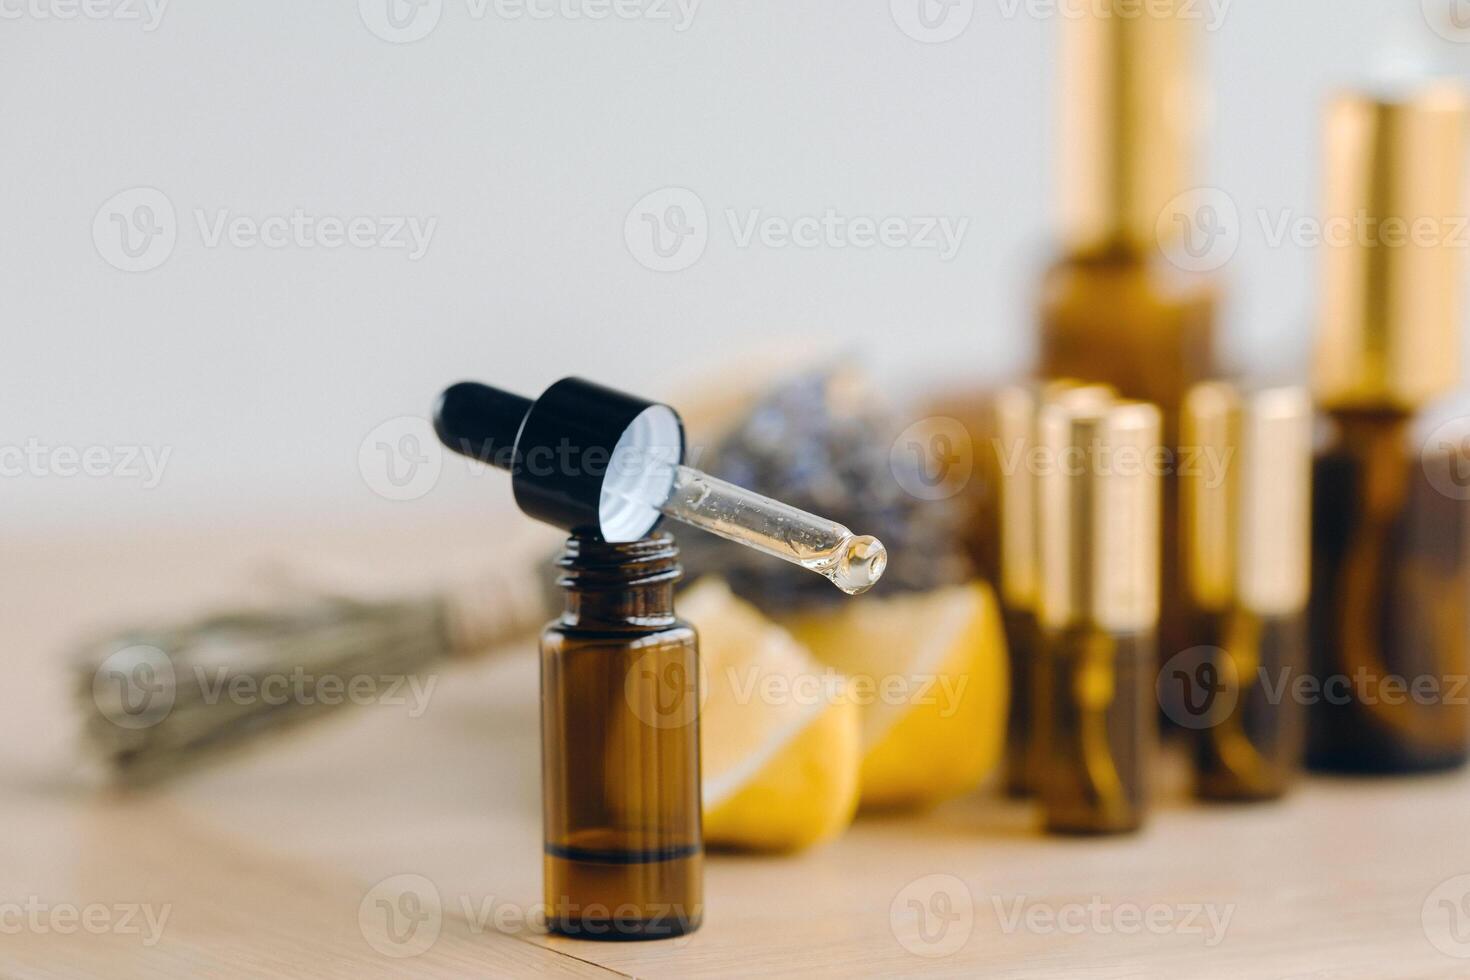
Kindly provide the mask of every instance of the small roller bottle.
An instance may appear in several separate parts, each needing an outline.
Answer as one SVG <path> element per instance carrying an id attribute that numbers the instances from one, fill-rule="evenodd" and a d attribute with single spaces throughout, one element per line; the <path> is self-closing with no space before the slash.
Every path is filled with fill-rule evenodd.
<path id="1" fill-rule="evenodd" d="M 1104 403 L 1113 397 L 1106 386 L 1087 386 L 1064 380 L 1051 382 L 1008 386 L 995 393 L 993 405 L 998 495 L 999 593 L 1007 644 L 1011 695 L 1007 723 L 1005 787 L 1010 797 L 1025 798 L 1034 795 L 1039 764 L 1032 732 L 1033 705 L 1038 695 L 1035 689 L 1035 664 L 1039 656 L 1040 633 L 1037 621 L 1037 570 L 1038 524 L 1036 517 L 1037 469 L 1033 456 L 1037 445 L 1038 413 L 1045 403 L 1081 404 L 1088 398 Z"/>
<path id="2" fill-rule="evenodd" d="M 1397 773 L 1455 768 L 1466 762 L 1470 733 L 1465 674 L 1470 667 L 1470 614 L 1467 610 L 1466 511 L 1461 449 L 1452 439 L 1425 446 L 1419 427 L 1425 412 L 1458 385 L 1464 256 L 1453 236 L 1464 225 L 1467 98 L 1457 86 L 1435 85 L 1395 100 L 1349 93 L 1330 105 L 1326 134 L 1328 181 L 1325 217 L 1361 230 L 1347 239 L 1324 244 L 1323 308 L 1316 353 L 1315 388 L 1327 432 L 1316 462 L 1313 542 L 1312 669 L 1320 688 L 1309 716 L 1308 766 L 1329 771 Z"/>
<path id="3" fill-rule="evenodd" d="M 1160 474 L 1167 466 L 1158 408 L 1143 402 L 1120 402 L 1106 407 L 1054 404 L 1042 409 L 1040 431 L 1047 464 L 1040 477 L 1040 588 L 1038 609 L 1042 638 L 1035 720 L 1040 770 L 1040 795 L 1046 829 L 1054 833 L 1103 834 L 1131 832 L 1142 826 L 1147 806 L 1148 777 L 1157 738 L 1158 719 L 1154 690 L 1160 554 Z"/>
<path id="4" fill-rule="evenodd" d="M 1294 694 L 1307 669 L 1306 618 L 1310 555 L 1310 492 L 1313 414 L 1307 391 L 1289 386 L 1246 391 L 1222 381 L 1197 386 L 1187 397 L 1182 417 L 1181 478 L 1185 582 L 1189 605 L 1189 647 L 1168 658 L 1159 682 L 1161 699 L 1172 688 L 1176 697 L 1164 701 L 1177 724 L 1194 733 L 1194 793 L 1203 800 L 1256 801 L 1282 796 L 1301 766 L 1306 708 Z"/>
<path id="5" fill-rule="evenodd" d="M 681 572 L 674 538 L 656 530 L 664 514 L 808 568 L 852 595 L 870 588 L 885 571 L 886 551 L 878 540 L 685 467 L 683 425 L 673 408 L 570 377 L 554 384 L 534 401 L 477 383 L 459 383 L 443 393 L 435 413 L 436 431 L 446 447 L 510 472 L 516 503 L 525 514 L 571 533 L 559 563 L 566 602 L 564 613 L 545 629 L 541 647 L 544 874 L 548 927 L 561 935 L 600 940 L 656 939 L 680 935 L 698 928 L 703 915 L 698 650 L 695 630 L 675 617 L 673 591 Z"/>

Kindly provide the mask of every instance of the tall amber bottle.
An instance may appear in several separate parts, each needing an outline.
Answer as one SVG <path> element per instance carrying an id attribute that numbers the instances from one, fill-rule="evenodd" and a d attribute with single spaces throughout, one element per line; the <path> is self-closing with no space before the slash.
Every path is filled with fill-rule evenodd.
<path id="1" fill-rule="evenodd" d="M 1175 687 L 1176 722 L 1195 733 L 1195 794 L 1204 800 L 1260 801 L 1284 794 L 1300 767 L 1305 735 L 1305 705 L 1293 694 L 1306 673 L 1313 414 L 1308 391 L 1298 387 L 1246 389 L 1222 381 L 1198 385 L 1186 398 L 1181 436 L 1188 453 L 1180 472 L 1191 637 L 1197 645 L 1170 658 L 1160 679 L 1160 691 Z"/>
<path id="2" fill-rule="evenodd" d="M 1308 765 L 1325 771 L 1404 772 L 1451 768 L 1466 762 L 1470 717 L 1465 686 L 1470 619 L 1467 613 L 1466 508 L 1451 446 L 1421 446 L 1416 427 L 1424 408 L 1458 384 L 1463 263 L 1462 233 L 1465 209 L 1467 99 L 1458 88 L 1437 84 L 1397 100 L 1350 93 L 1330 104 L 1326 130 L 1327 188 L 1323 310 L 1316 355 L 1316 394 L 1330 433 L 1316 463 L 1312 607 L 1313 669 L 1321 686 L 1310 717 Z"/>
<path id="3" fill-rule="evenodd" d="M 549 928 L 560 934 L 591 939 L 653 939 L 681 935 L 697 928 L 703 915 L 697 637 L 693 628 L 674 617 L 673 588 L 681 573 L 674 539 L 663 532 L 630 544 L 609 544 L 594 534 L 574 534 L 559 561 L 566 609 L 543 633 L 541 661 L 545 901 Z"/>
<path id="4" fill-rule="evenodd" d="M 1190 236 L 1216 230 L 1194 227 L 1192 160 L 1200 107 L 1194 67 L 1198 25 L 1181 0 L 1139 6 L 1130 0 L 1102 0 L 1086 13 L 1063 19 L 1059 196 L 1064 254 L 1045 273 L 1041 297 L 1039 373 L 1045 377 L 1075 377 L 1112 384 L 1122 396 L 1151 402 L 1162 408 L 1165 444 L 1177 447 L 1179 410 L 1189 387 L 1212 376 L 1217 295 L 1214 279 L 1191 262 L 1178 263 L 1179 246 L 1196 247 Z M 1159 639 L 1166 656 L 1183 643 L 1184 599 L 1178 586 L 1178 551 L 1173 545 L 1164 552 L 1164 590 Z M 1163 510 L 1168 542 L 1177 542 L 1177 481 L 1169 477 L 1163 487 Z"/>
<path id="5" fill-rule="evenodd" d="M 1058 833 L 1107 834 L 1137 830 L 1144 822 L 1158 717 L 1155 691 L 1159 568 L 1161 433 L 1157 407 L 1129 401 L 1098 409 L 1052 404 L 1041 412 L 1041 438 L 1047 462 L 1040 478 L 1040 598 L 1041 656 L 1037 664 L 1035 731 L 1040 762 L 1039 789 L 1046 829 Z"/>

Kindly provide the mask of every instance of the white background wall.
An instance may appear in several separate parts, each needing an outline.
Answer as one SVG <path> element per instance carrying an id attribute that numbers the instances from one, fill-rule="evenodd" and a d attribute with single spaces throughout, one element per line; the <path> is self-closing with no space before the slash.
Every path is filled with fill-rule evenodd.
<path id="1" fill-rule="evenodd" d="M 412 44 L 388 43 L 367 28 L 357 0 L 172 1 L 150 31 L 144 0 L 84 0 L 112 18 L 60 19 L 78 0 L 0 0 L 0 337 L 0 446 L 143 447 L 171 452 L 162 484 L 147 490 L 139 479 L 27 474 L 0 479 L 0 522 L 100 525 L 266 512 L 344 514 L 398 507 L 373 494 L 358 471 L 358 446 L 381 421 L 425 410 L 443 383 L 473 376 L 532 393 L 561 374 L 580 373 L 657 394 L 683 366 L 703 366 L 798 335 L 852 343 L 889 379 L 992 377 L 1025 365 L 1031 346 L 1031 292 L 1048 250 L 1056 18 L 1028 0 L 959 0 L 969 25 L 948 43 L 921 43 L 903 33 L 887 0 L 699 3 L 686 30 L 667 20 L 510 19 L 476 0 L 445 0 L 432 32 Z M 1315 214 L 1318 109 L 1329 87 L 1410 58 L 1470 71 L 1470 48 L 1430 31 L 1418 0 L 1234 0 L 1206 42 L 1214 102 L 1203 182 L 1226 190 L 1244 214 L 1242 247 L 1229 266 L 1228 354 L 1253 369 L 1299 370 L 1314 302 L 1315 258 L 1305 249 L 1269 247 L 1256 214 Z M 927 250 L 738 247 L 724 212 L 792 219 L 833 208 L 842 215 L 969 218 L 970 228 L 951 262 Z M 427 253 L 415 262 L 401 249 L 207 246 L 198 218 L 288 216 L 297 207 L 312 216 L 437 219 Z M 697 263 L 678 273 L 650 272 L 625 245 L 624 220 L 643 195 L 671 185 L 692 189 L 709 213 L 709 244 Z M 140 186 L 161 190 L 176 212 L 177 242 L 159 267 L 139 274 L 114 269 L 93 239 L 94 218 L 115 193 Z M 422 507 L 470 507 L 491 487 L 450 466 Z M 541 8 L 581 10 L 586 0 L 538 0 Z"/>

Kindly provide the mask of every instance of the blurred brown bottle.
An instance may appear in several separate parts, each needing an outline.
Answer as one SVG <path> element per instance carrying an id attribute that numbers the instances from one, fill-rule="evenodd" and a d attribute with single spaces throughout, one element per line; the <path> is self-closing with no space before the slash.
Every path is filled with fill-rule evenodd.
<path id="1" fill-rule="evenodd" d="M 1323 305 L 1316 352 L 1315 389 L 1327 431 L 1315 468 L 1312 666 L 1319 689 L 1310 715 L 1308 761 L 1314 769 L 1361 772 L 1403 772 L 1450 768 L 1464 764 L 1470 739 L 1470 692 L 1466 686 L 1470 615 L 1467 611 L 1467 486 L 1459 442 L 1439 439 L 1423 444 L 1424 411 L 1459 382 L 1465 206 L 1467 98 L 1459 88 L 1437 83 L 1397 99 L 1350 93 L 1334 100 L 1327 111 Z"/>
<path id="2" fill-rule="evenodd" d="M 1099 405 L 1052 404 L 1042 409 L 1039 429 L 1045 460 L 1039 481 L 1039 655 L 1035 662 L 1033 715 L 1038 791 L 1047 830 L 1056 833 L 1105 834 L 1134 831 L 1144 824 L 1158 723 L 1155 630 L 1158 615 L 1160 416 L 1156 407 L 1138 401 Z"/>
<path id="3" fill-rule="evenodd" d="M 1201 112 L 1195 68 L 1198 19 L 1184 0 L 1139 5 L 1129 0 L 1103 0 L 1077 16 L 1063 19 L 1060 156 L 1062 253 L 1045 274 L 1041 293 L 1039 373 L 1046 378 L 1072 377 L 1112 384 L 1124 397 L 1148 401 L 1162 408 L 1165 444 L 1178 446 L 1180 408 L 1188 388 L 1213 374 L 1217 287 L 1208 274 L 1222 219 L 1192 183 L 1195 134 Z M 1161 654 L 1169 656 L 1185 645 L 1184 598 L 1178 584 L 1178 484 L 1170 475 L 1163 486 L 1164 586 L 1159 633 Z"/>
<path id="4" fill-rule="evenodd" d="M 1042 766 L 1033 732 L 1033 707 L 1040 694 L 1035 688 L 1042 638 L 1038 621 L 1040 536 L 1038 514 L 1039 474 L 1034 456 L 1039 447 L 1039 415 L 1047 405 L 1062 404 L 1077 408 L 1106 406 L 1115 396 L 1111 388 L 1062 380 L 1041 384 L 1008 385 L 995 394 L 993 404 L 998 519 L 995 532 L 999 549 L 997 587 L 1007 643 L 1011 695 L 1007 726 L 1004 784 L 1007 794 L 1018 799 L 1035 794 Z"/>
<path id="5" fill-rule="evenodd" d="M 1192 634 L 1198 645 L 1170 657 L 1159 680 L 1160 691 L 1176 687 L 1174 722 L 1194 732 L 1194 790 L 1198 798 L 1225 801 L 1265 800 L 1283 795 L 1301 766 L 1305 729 L 1305 705 L 1294 695 L 1306 672 L 1313 414 L 1308 392 L 1300 387 L 1270 387 L 1251 390 L 1221 381 L 1196 386 L 1187 396 L 1182 416 L 1182 440 L 1191 450 L 1180 470 L 1185 562 L 1184 573 Z"/>

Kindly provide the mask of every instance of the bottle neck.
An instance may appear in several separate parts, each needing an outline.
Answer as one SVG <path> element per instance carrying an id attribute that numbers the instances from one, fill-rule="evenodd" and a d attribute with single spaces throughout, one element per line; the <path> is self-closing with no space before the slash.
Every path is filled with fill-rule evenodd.
<path id="1" fill-rule="evenodd" d="M 670 534 L 657 532 L 641 541 L 613 545 L 594 535 L 576 534 L 568 540 L 558 562 L 561 572 L 558 583 L 567 593 L 561 620 L 563 626 L 581 629 L 634 630 L 659 630 L 674 625 L 674 586 L 682 575 L 676 542 Z"/>

